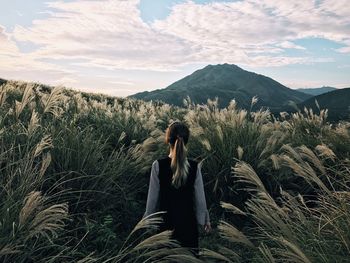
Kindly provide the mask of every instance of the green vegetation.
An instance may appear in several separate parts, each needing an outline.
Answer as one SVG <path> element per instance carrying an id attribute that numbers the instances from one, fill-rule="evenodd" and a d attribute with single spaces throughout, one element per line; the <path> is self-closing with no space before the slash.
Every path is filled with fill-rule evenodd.
<path id="1" fill-rule="evenodd" d="M 196 105 L 187 99 L 185 108 L 131 99 L 112 98 L 101 94 L 88 94 L 58 87 L 52 88 L 41 85 L 9 81 L 0 86 L 0 262 L 245 262 L 347 262 L 350 254 L 350 123 L 328 124 L 327 110 L 298 112 L 290 115 L 284 112 L 275 116 L 268 111 L 257 110 L 259 105 L 254 97 L 247 109 L 239 109 L 233 100 L 226 108 L 220 108 L 217 101 L 210 101 L 205 105 Z M 141 220 L 145 208 L 150 168 L 153 160 L 168 153 L 164 142 L 164 131 L 170 121 L 176 119 L 185 121 L 191 128 L 189 151 L 191 157 L 201 161 L 207 199 L 214 229 L 210 235 L 201 234 L 201 258 L 197 259 L 169 238 L 169 232 L 157 233 L 158 215 Z"/>
<path id="2" fill-rule="evenodd" d="M 336 90 L 325 93 L 322 94 L 309 99 L 301 103 L 299 106 L 301 108 L 307 107 L 317 112 L 321 108 L 328 108 L 328 116 L 330 120 L 337 121 L 346 119 L 349 120 L 350 118 L 350 88 L 344 88 L 342 89 Z"/>

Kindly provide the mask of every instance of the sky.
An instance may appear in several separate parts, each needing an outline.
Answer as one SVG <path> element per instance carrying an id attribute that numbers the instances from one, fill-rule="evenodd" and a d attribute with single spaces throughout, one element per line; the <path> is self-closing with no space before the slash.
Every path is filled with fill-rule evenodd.
<path id="1" fill-rule="evenodd" d="M 163 88 L 193 72 L 210 64 L 236 64 L 244 69 L 268 76 L 291 88 L 309 88 L 325 86 L 341 87 L 350 87 L 350 6 L 347 0 L 184 0 L 11 0 L 0 0 L 0 78 L 39 82 L 51 85 L 62 85 L 84 91 L 101 93 L 123 97 L 142 91 Z"/>

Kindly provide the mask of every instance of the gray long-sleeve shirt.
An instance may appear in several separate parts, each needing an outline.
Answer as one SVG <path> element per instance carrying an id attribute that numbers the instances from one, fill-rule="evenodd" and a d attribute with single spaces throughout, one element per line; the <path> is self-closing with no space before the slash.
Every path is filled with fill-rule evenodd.
<path id="1" fill-rule="evenodd" d="M 203 225 L 210 222 L 209 215 L 206 204 L 203 181 L 201 172 L 201 168 L 200 164 L 198 164 L 196 176 L 194 184 L 194 199 L 195 209 L 197 221 L 199 224 Z M 158 211 L 159 207 L 159 193 L 160 187 L 158 174 L 159 172 L 159 164 L 157 160 L 155 160 L 152 165 L 149 188 L 148 193 L 146 208 L 144 215 L 144 217 L 149 215 Z"/>

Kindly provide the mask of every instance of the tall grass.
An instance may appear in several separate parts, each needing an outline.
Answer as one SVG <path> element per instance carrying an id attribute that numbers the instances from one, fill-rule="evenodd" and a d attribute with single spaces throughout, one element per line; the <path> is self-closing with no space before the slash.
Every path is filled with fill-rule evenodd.
<path id="1" fill-rule="evenodd" d="M 234 101 L 226 108 L 220 109 L 217 101 L 210 101 L 205 105 L 195 105 L 187 99 L 185 109 L 161 103 L 108 97 L 102 94 L 88 94 L 58 87 L 52 88 L 37 83 L 10 82 L 0 87 L 0 260 L 4 262 L 243 262 L 345 262 L 349 255 L 349 158 L 350 146 L 349 123 L 328 124 L 326 110 L 321 110 L 316 114 L 307 108 L 289 116 L 285 113 L 275 117 L 267 110 L 253 110 L 258 98 L 253 98 L 250 110 L 238 109 Z M 157 226 L 160 219 L 155 215 L 140 221 L 144 212 L 151 162 L 167 153 L 167 147 L 164 143 L 164 130 L 172 120 L 182 120 L 190 126 L 191 136 L 189 147 L 190 157 L 203 162 L 202 168 L 208 204 L 214 229 L 213 233 L 204 237 L 201 242 L 203 248 L 199 259 L 170 239 L 170 232 L 158 233 Z"/>
<path id="2" fill-rule="evenodd" d="M 241 182 L 245 182 L 250 185 L 245 189 L 251 193 L 251 197 L 245 204 L 246 209 L 245 216 L 252 219 L 252 224 L 239 231 L 227 222 L 220 223 L 219 228 L 222 236 L 231 242 L 245 247 L 245 252 L 242 256 L 250 262 L 347 262 L 350 255 L 349 247 L 350 243 L 349 235 L 350 209 L 349 203 L 350 193 L 349 178 L 350 180 L 349 160 L 338 160 L 332 151 L 324 145 L 319 145 L 313 150 L 305 146 L 293 148 L 289 146 L 282 147 L 285 152 L 277 156 L 278 169 L 284 167 L 293 171 L 294 176 L 302 178 L 304 182 L 312 187 L 316 194 L 312 196 L 305 196 L 295 193 L 290 193 L 281 188 L 281 196 L 278 200 L 274 200 L 264 187 L 258 176 L 249 164 L 242 162 L 237 163 L 233 169 L 234 176 Z M 231 207 L 225 204 L 226 209 Z"/>

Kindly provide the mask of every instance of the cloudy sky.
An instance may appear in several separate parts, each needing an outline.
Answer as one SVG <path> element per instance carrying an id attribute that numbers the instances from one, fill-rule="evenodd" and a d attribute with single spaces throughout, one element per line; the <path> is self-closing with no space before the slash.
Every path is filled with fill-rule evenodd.
<path id="1" fill-rule="evenodd" d="M 348 0 L 206 0 L 63 0 L 59 1 L 41 0 L 0 0 L 0 78 L 34 81 L 56 85 L 60 84 L 91 92 L 99 92 L 119 96 L 126 96 L 140 91 L 163 88 L 175 81 L 209 64 L 229 63 L 237 65 L 245 69 L 269 76 L 291 88 L 329 86 L 350 87 L 350 6 Z"/>

